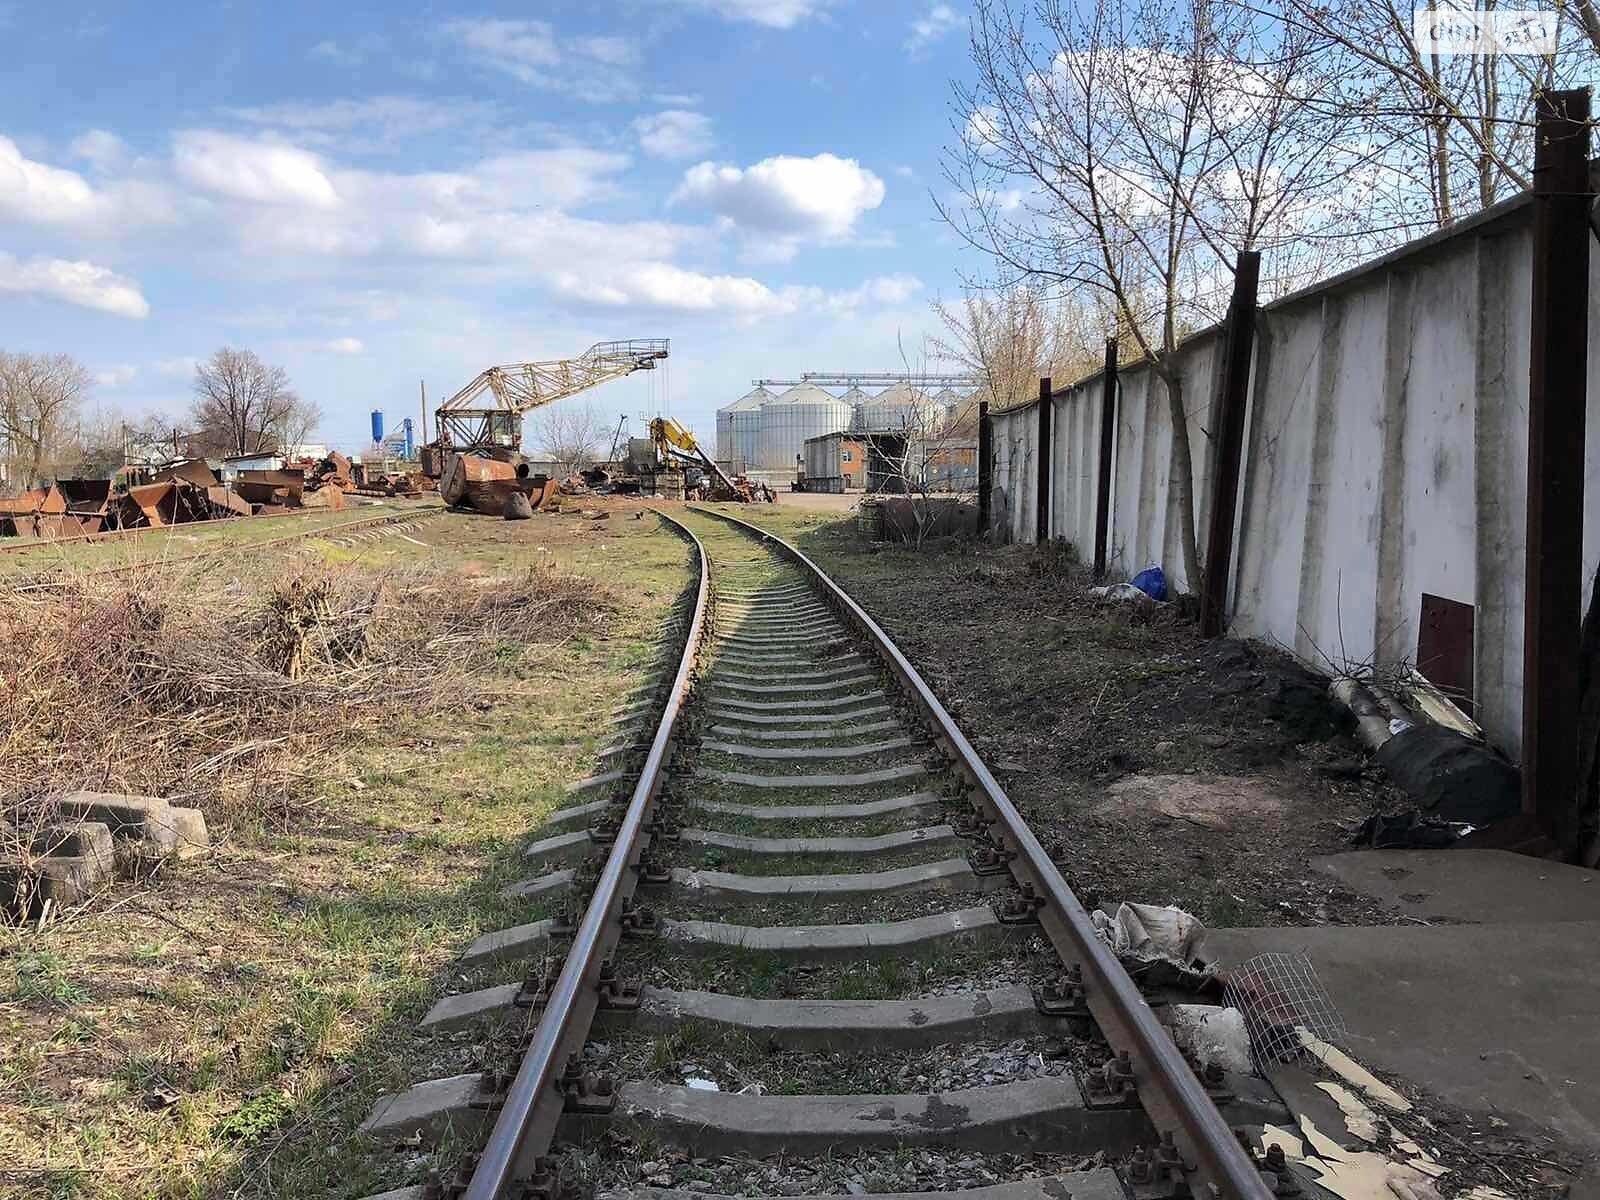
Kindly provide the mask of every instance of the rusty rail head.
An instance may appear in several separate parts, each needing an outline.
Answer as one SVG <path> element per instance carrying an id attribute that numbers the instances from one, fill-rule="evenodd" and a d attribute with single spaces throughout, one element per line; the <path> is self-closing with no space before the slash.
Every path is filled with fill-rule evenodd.
<path id="1" fill-rule="evenodd" d="M 1186 1160 L 1197 1168 L 1190 1186 L 1197 1197 L 1215 1195 L 1232 1200 L 1272 1200 L 1272 1193 L 1163 1026 L 1157 1020 L 1131 977 L 1097 934 L 1090 917 L 1028 825 L 932 691 L 879 625 L 809 557 L 785 540 L 740 518 L 710 508 L 693 509 L 719 517 L 770 543 L 810 573 L 833 606 L 869 638 L 880 655 L 928 717 L 974 787 L 979 790 L 1020 859 L 1015 865 L 1027 875 L 1046 904 L 1045 916 L 1064 933 L 1067 944 L 1051 938 L 1065 962 L 1082 966 L 1087 1003 L 1112 1050 L 1131 1054 L 1139 1100 L 1159 1132 L 1171 1131 Z"/>
<path id="2" fill-rule="evenodd" d="M 558 1086 L 564 1065 L 563 1052 L 587 1036 L 587 1018 L 578 1029 L 580 1011 L 592 1016 L 594 1004 L 579 1004 L 586 988 L 591 998 L 607 944 L 623 901 L 632 890 L 627 876 L 635 858 L 642 829 L 661 782 L 669 746 L 688 688 L 707 614 L 709 568 L 704 546 L 691 530 L 659 510 L 652 510 L 694 545 L 699 573 L 692 616 L 681 660 L 660 721 L 619 830 L 540 1019 L 464 1195 L 464 1200 L 500 1200 L 508 1186 L 531 1172 L 535 1159 L 545 1153 L 564 1100 Z"/>

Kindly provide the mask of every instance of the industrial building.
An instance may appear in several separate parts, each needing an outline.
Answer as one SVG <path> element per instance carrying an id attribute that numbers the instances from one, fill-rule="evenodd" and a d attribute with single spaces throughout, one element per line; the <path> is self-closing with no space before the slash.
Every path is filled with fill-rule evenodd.
<path id="1" fill-rule="evenodd" d="M 878 446 L 879 458 L 892 437 L 900 448 L 894 470 L 881 461 L 875 476 L 904 475 L 906 455 L 914 443 L 932 452 L 931 439 L 942 442 L 973 406 L 978 379 L 970 376 L 893 373 L 807 373 L 798 380 L 758 380 L 753 390 L 717 411 L 717 460 L 731 472 L 765 477 L 775 486 L 786 486 L 800 473 L 826 491 L 869 488 L 869 447 Z M 965 472 L 941 461 L 940 488 L 969 486 Z M 845 389 L 838 395 L 829 388 Z"/>

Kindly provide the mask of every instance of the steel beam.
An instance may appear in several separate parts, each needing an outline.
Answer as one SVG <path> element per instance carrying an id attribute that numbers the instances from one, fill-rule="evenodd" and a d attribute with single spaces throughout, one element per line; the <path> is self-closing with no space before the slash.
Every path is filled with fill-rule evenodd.
<path id="1" fill-rule="evenodd" d="M 1562 848 L 1569 849 L 1576 830 L 1579 696 L 1578 653 L 1581 629 L 1584 466 L 1590 235 L 1587 216 L 1594 196 L 1588 175 L 1590 97 L 1587 89 L 1539 93 L 1536 104 L 1528 465 L 1522 750 L 1523 807 Z"/>
<path id="2" fill-rule="evenodd" d="M 1260 258 L 1259 251 L 1240 251 L 1237 257 L 1234 288 L 1228 315 L 1215 435 L 1214 482 L 1208 534 L 1203 550 L 1200 629 L 1202 637 L 1220 637 L 1226 629 L 1226 616 L 1251 363 L 1255 331 Z"/>
<path id="3" fill-rule="evenodd" d="M 1094 574 L 1096 579 L 1104 579 L 1107 567 L 1107 550 L 1113 469 L 1114 431 L 1116 416 L 1116 396 L 1118 385 L 1118 342 L 1114 337 L 1106 339 L 1098 469 L 1098 488 L 1094 553 Z"/>
<path id="4" fill-rule="evenodd" d="M 992 466 L 992 428 L 988 401 L 979 401 L 978 441 L 978 533 L 981 538 L 988 534 L 991 516 Z"/>
<path id="5" fill-rule="evenodd" d="M 1046 544 L 1049 539 L 1049 522 L 1051 491 L 1051 422 L 1053 402 L 1051 381 L 1049 377 L 1041 377 L 1039 384 L 1036 508 L 1036 544 Z"/>

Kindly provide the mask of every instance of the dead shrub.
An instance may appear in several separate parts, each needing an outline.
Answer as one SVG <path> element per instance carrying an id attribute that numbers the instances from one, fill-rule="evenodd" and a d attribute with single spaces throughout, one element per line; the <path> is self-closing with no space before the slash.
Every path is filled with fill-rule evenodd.
<path id="1" fill-rule="evenodd" d="M 103 576 L 83 575 L 12 589 L 0 609 L 0 816 L 17 819 L 44 798 L 77 788 L 159 795 L 206 808 L 209 820 L 271 815 L 291 808 L 316 770 L 308 765 L 352 733 L 466 704 L 505 684 L 506 649 L 559 643 L 576 634 L 599 631 L 617 606 L 610 589 L 583 576 L 532 570 L 512 578 L 466 580 L 446 570 L 416 568 L 380 573 L 356 565 L 261 581 L 235 580 L 151 570 Z"/>

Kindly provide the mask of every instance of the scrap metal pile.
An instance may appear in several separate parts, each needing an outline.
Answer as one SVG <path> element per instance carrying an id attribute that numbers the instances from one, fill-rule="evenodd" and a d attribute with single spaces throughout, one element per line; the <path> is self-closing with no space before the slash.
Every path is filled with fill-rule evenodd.
<path id="1" fill-rule="evenodd" d="M 350 459 L 336 452 L 319 461 L 279 470 L 243 470 L 226 486 L 204 459 L 181 460 L 131 479 L 56 479 L 50 486 L 0 498 L 0 537 L 33 537 L 43 539 L 69 539 L 108 532 L 259 515 L 274 515 L 307 508 L 343 509 L 346 495 L 359 490 Z M 404 476 L 380 485 L 375 494 L 406 495 L 416 492 Z"/>

